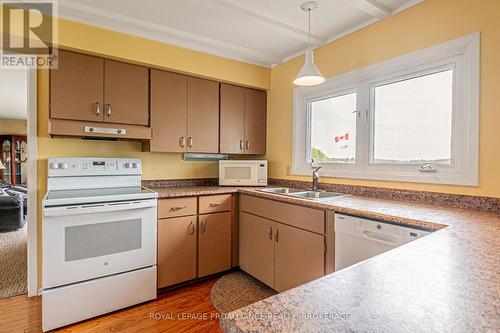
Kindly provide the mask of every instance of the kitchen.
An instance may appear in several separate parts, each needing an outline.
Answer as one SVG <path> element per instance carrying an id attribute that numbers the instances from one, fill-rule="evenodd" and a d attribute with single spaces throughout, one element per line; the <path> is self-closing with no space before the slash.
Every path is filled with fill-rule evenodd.
<path id="1" fill-rule="evenodd" d="M 66 325 L 73 331 L 118 329 L 124 331 L 223 330 L 229 332 L 260 331 L 486 331 L 495 329 L 497 303 L 499 192 L 497 113 L 494 109 L 498 80 L 499 27 L 494 14 L 499 8 L 495 1 L 356 1 L 356 5 L 341 0 L 314 4 L 279 2 L 270 7 L 225 1 L 205 1 L 184 24 L 177 19 L 172 1 L 164 6 L 175 32 L 186 37 L 208 22 L 195 20 L 235 17 L 259 33 L 267 30 L 277 52 L 249 52 L 260 40 L 237 41 L 232 49 L 211 35 L 212 49 L 157 35 L 143 22 L 147 12 L 152 23 L 160 15 L 149 2 L 141 9 L 128 4 L 111 16 L 112 1 L 100 8 L 94 1 L 59 2 L 58 69 L 36 71 L 38 147 L 38 285 L 40 296 L 0 300 L 0 308 L 31 308 L 0 321 L 10 331 L 53 329 Z M 92 209 L 102 242 L 71 249 L 63 237 L 82 240 L 61 225 L 66 223 L 81 227 L 90 221 L 67 218 L 81 209 Z M 308 88 L 292 83 L 305 70 L 314 69 L 325 82 Z M 340 35 L 328 42 L 331 17 L 351 17 L 350 25 L 334 29 Z M 268 17 L 289 9 L 300 31 Z M 130 215 L 118 202 L 141 203 L 156 202 Z M 143 23 L 135 32 L 123 23 L 133 24 L 134 10 Z M 115 217 L 125 224 L 106 233 L 105 228 Z M 249 296 L 231 289 L 230 283 L 250 288 Z M 370 237 L 376 246 L 365 255 L 361 251 Z M 419 113 L 402 117 L 399 105 Z M 185 3 L 177 9 L 185 15 L 191 8 Z M 283 35 L 284 31 L 294 42 L 285 46 Z M 64 315 L 51 307 L 68 306 Z M 433 148 L 415 155 L 416 147 Z M 430 98 L 413 98 L 414 90 Z M 136 277 L 115 282 L 128 273 Z M 184 298 L 195 302 L 178 304 Z M 239 302 L 230 312 L 230 302 Z M 67 209 L 59 217 L 56 209 Z M 310 42 L 315 50 L 305 51 Z M 113 17 L 113 25 L 104 18 Z"/>

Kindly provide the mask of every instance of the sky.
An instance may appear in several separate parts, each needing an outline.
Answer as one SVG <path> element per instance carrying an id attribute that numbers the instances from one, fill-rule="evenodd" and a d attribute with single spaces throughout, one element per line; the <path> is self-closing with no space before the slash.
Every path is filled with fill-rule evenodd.
<path id="1" fill-rule="evenodd" d="M 380 162 L 389 160 L 406 162 L 411 161 L 429 161 L 451 159 L 452 108 L 452 94 L 453 74 L 452 69 L 390 84 L 375 86 L 374 97 L 375 116 L 374 137 L 374 160 Z M 351 113 L 356 110 L 356 93 L 352 93 L 312 103 L 311 132 L 311 139 L 312 147 L 318 148 L 331 158 L 346 158 L 355 156 L 356 113 Z M 349 140 L 340 140 L 335 143 L 335 137 L 344 135 L 349 132 Z"/>

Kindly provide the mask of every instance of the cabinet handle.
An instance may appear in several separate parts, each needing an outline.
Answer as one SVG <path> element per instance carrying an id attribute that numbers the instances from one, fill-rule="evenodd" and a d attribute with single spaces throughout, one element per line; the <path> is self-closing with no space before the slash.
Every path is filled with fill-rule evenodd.
<path id="1" fill-rule="evenodd" d="M 100 104 L 101 103 L 97 102 L 95 104 L 95 113 L 98 118 L 100 114 Z"/>
<path id="2" fill-rule="evenodd" d="M 190 235 L 194 234 L 195 229 L 194 225 L 195 224 L 191 221 L 189 225 L 190 231 L 190 233 L 189 231 Z"/>
<path id="3" fill-rule="evenodd" d="M 182 148 L 186 147 L 185 146 L 185 138 L 186 137 L 182 136 L 179 141 L 179 146 Z"/>
<path id="4" fill-rule="evenodd" d="M 205 221 L 206 220 L 201 220 L 201 232 L 204 233 L 205 231 L 206 226 Z"/>
<path id="5" fill-rule="evenodd" d="M 176 211 L 186 208 L 186 206 L 172 206 L 171 208 L 170 206 L 170 211 Z"/>
<path id="6" fill-rule="evenodd" d="M 111 117 L 112 109 L 111 104 L 109 103 L 106 104 L 107 108 L 107 116 L 108 118 Z"/>
<path id="7" fill-rule="evenodd" d="M 270 240 L 272 240 L 273 234 L 272 227 L 269 227 L 269 234 L 268 235 Z"/>
<path id="8" fill-rule="evenodd" d="M 278 242 L 279 238 L 279 231 L 277 228 L 275 231 L 275 241 Z"/>
<path id="9" fill-rule="evenodd" d="M 243 150 L 244 148 L 243 144 L 243 140 L 240 140 L 239 144 L 240 150 Z"/>
<path id="10" fill-rule="evenodd" d="M 221 205 L 223 203 L 217 202 L 213 202 L 208 205 L 211 207 L 217 207 Z"/>
<path id="11" fill-rule="evenodd" d="M 193 138 L 194 137 L 190 136 L 188 138 L 188 148 L 192 148 L 193 144 Z"/>
<path id="12" fill-rule="evenodd" d="M 250 149 L 250 143 L 248 139 L 246 142 L 246 148 L 247 150 Z"/>

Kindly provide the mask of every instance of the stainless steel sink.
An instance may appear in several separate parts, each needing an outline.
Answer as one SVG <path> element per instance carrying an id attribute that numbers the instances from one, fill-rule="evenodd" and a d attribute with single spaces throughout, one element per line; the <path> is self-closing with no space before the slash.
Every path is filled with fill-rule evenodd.
<path id="1" fill-rule="evenodd" d="M 270 193 L 279 194 L 283 194 L 285 195 L 298 192 L 302 192 L 304 191 L 303 189 L 287 188 L 268 188 L 259 190 L 260 191 Z"/>
<path id="2" fill-rule="evenodd" d="M 318 200 L 337 197 L 344 196 L 348 195 L 344 193 L 331 192 L 313 191 L 305 191 L 303 192 L 291 193 L 289 196 L 297 197 L 300 198 Z"/>
<path id="3" fill-rule="evenodd" d="M 343 196 L 347 196 L 348 194 L 333 192 L 313 191 L 309 191 L 302 189 L 280 187 L 282 188 L 270 188 L 260 189 L 259 191 L 265 192 L 267 193 L 278 194 L 286 196 L 306 199 L 315 200 L 324 200 L 329 198 L 333 198 Z"/>

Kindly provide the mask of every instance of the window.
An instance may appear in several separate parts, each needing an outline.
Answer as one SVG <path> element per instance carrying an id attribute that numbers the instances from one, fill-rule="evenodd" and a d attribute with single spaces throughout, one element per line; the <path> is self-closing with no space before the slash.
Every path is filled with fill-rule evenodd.
<path id="1" fill-rule="evenodd" d="M 296 88 L 294 94 L 293 174 L 311 175 L 311 158 L 322 164 L 321 176 L 450 184 L 477 185 L 479 98 L 479 33 L 468 36 L 331 78 L 321 86 Z"/>
<path id="2" fill-rule="evenodd" d="M 356 137 L 356 92 L 342 95 L 311 102 L 311 158 L 321 163 L 355 163 L 356 159 L 355 143 Z"/>
<path id="3" fill-rule="evenodd" d="M 373 163 L 388 164 L 415 163 L 415 164 L 430 163 L 451 164 L 452 107 L 453 70 L 446 70 L 400 81 L 381 84 L 374 87 L 374 111 L 373 124 L 374 128 L 373 147 Z"/>

